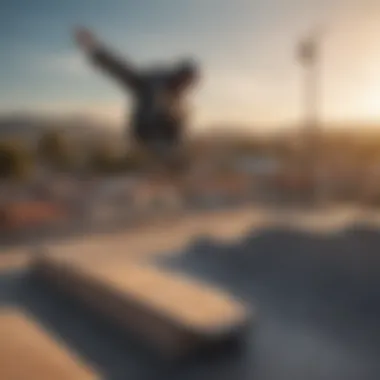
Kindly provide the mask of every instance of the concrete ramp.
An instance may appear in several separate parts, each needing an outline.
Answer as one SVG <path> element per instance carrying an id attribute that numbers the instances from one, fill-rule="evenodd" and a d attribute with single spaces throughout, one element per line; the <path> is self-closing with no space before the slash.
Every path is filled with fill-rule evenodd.
<path id="1" fill-rule="evenodd" d="M 45 254 L 35 257 L 33 267 L 38 276 L 56 285 L 63 291 L 79 299 L 125 330 L 140 337 L 153 348 L 171 356 L 185 354 L 203 348 L 217 346 L 239 338 L 250 324 L 251 314 L 246 306 L 220 290 L 198 282 L 188 277 L 151 266 L 150 264 L 133 262 L 92 264 L 90 260 L 86 261 L 66 258 L 61 256 Z"/>
<path id="2" fill-rule="evenodd" d="M 0 379 L 3 380 L 75 380 L 95 380 L 96 377 L 92 371 L 83 364 L 81 364 L 80 360 L 48 335 L 43 329 L 31 320 L 22 314 L 12 310 L 8 310 L 4 311 L 0 310 Z"/>

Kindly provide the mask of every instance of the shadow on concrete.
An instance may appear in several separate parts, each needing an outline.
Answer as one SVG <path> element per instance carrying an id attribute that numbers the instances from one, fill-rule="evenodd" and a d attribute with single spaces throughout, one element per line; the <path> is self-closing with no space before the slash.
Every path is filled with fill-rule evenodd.
<path id="1" fill-rule="evenodd" d="M 166 363 L 140 345 L 130 336 L 125 335 L 77 302 L 56 292 L 26 273 L 10 273 L 0 276 L 0 305 L 15 304 L 28 310 L 52 333 L 58 335 L 72 348 L 97 367 L 107 380 L 136 379 L 246 379 L 271 380 L 283 379 L 354 380 L 378 380 L 380 376 L 380 249 L 380 232 L 367 226 L 356 225 L 344 231 L 330 235 L 314 234 L 283 228 L 254 231 L 235 244 L 223 244 L 206 238 L 192 242 L 180 256 L 158 259 L 159 264 L 184 272 L 219 285 L 257 308 L 258 313 L 255 327 L 246 338 L 245 344 L 240 350 L 234 349 L 211 356 L 204 355 L 181 363 Z"/>
<path id="2" fill-rule="evenodd" d="M 293 370 L 289 378 L 343 379 L 348 378 L 380 378 L 380 368 L 375 357 L 380 357 L 380 231 L 365 225 L 354 225 L 349 228 L 334 234 L 319 234 L 284 228 L 267 229 L 260 231 L 254 230 L 237 244 L 224 244 L 205 238 L 192 243 L 181 256 L 159 260 L 160 265 L 175 269 L 223 287 L 250 304 L 257 306 L 258 314 L 258 325 L 256 341 L 260 358 L 264 353 L 260 346 L 271 348 L 266 359 L 271 367 L 284 368 L 284 374 L 278 373 L 278 377 L 269 375 L 273 370 L 263 371 L 258 378 L 286 378 L 288 367 L 287 359 L 292 352 Z M 308 363 L 316 369 L 302 369 Z M 275 365 L 275 351 L 280 351 Z M 308 342 L 300 347 L 299 340 Z M 267 337 L 273 336 L 273 342 Z M 309 357 L 304 357 L 309 350 Z"/>

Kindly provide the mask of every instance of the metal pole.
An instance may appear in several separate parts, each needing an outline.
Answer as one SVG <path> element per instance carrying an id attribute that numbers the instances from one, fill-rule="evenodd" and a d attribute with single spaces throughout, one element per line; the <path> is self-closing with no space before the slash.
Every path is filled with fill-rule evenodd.
<path id="1" fill-rule="evenodd" d="M 305 109 L 304 132 L 304 146 L 305 174 L 310 186 L 310 200 L 314 205 L 318 202 L 320 193 L 319 188 L 318 169 L 319 141 L 319 97 L 320 69 L 319 48 L 316 34 L 302 44 L 303 65 L 305 70 L 304 87 L 304 105 Z"/>
<path id="2" fill-rule="evenodd" d="M 319 101 L 318 93 L 319 87 L 319 60 L 316 55 L 311 61 L 306 73 L 306 129 L 308 157 L 309 166 L 308 168 L 310 177 L 311 193 L 311 200 L 313 203 L 317 203 L 319 198 L 318 179 L 318 138 L 319 122 L 318 113 L 319 109 L 318 105 Z"/>

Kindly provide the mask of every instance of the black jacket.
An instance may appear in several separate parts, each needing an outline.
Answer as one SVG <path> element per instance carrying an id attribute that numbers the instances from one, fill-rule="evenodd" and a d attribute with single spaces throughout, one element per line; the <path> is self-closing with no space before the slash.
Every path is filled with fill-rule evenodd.
<path id="1" fill-rule="evenodd" d="M 112 54 L 104 48 L 99 48 L 91 54 L 92 61 L 99 67 L 116 79 L 132 96 L 133 105 L 131 122 L 130 122 L 132 137 L 141 143 L 148 143 L 154 141 L 161 141 L 169 143 L 177 143 L 181 140 L 186 122 L 186 114 L 184 106 L 184 93 L 193 80 L 179 70 L 154 70 L 146 72 L 142 72 L 138 71 L 126 62 Z"/>

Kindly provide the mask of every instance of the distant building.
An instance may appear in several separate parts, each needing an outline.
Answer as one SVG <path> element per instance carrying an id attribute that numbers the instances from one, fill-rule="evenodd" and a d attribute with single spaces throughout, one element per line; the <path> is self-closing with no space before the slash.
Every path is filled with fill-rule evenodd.
<path id="1" fill-rule="evenodd" d="M 254 175 L 273 175 L 278 171 L 280 166 L 278 160 L 274 158 L 270 157 L 247 156 L 243 156 L 235 160 L 235 169 L 246 174 Z"/>

